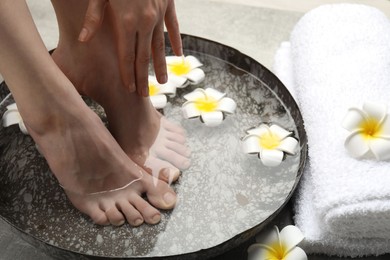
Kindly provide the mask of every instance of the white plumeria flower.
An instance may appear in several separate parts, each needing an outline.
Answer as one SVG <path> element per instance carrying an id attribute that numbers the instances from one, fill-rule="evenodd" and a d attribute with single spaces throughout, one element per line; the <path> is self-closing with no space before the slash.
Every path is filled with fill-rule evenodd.
<path id="1" fill-rule="evenodd" d="M 282 229 L 282 230 L 279 234 L 279 230 L 276 226 L 272 229 L 268 233 L 264 232 L 257 236 L 256 240 L 258 243 L 251 245 L 248 249 L 248 260 L 306 260 L 308 259 L 306 254 L 301 248 L 296 246 L 305 238 L 302 233 L 296 226 L 290 225 Z"/>
<path id="2" fill-rule="evenodd" d="M 212 127 L 221 124 L 225 117 L 225 114 L 233 114 L 237 106 L 234 100 L 230 98 L 225 97 L 226 94 L 218 91 L 212 88 L 207 88 L 206 90 L 198 88 L 192 92 L 183 96 L 188 101 L 183 104 L 182 108 L 183 114 L 185 118 L 190 119 L 200 117 L 201 122 L 208 126 Z"/>
<path id="3" fill-rule="evenodd" d="M 270 126 L 266 124 L 262 123 L 259 127 L 247 130 L 247 135 L 243 138 L 242 147 L 244 152 L 250 154 L 258 154 L 259 157 L 264 165 L 272 167 L 277 166 L 281 163 L 284 157 L 284 153 L 292 155 L 296 154 L 296 149 L 298 145 L 298 142 L 295 138 L 291 137 L 292 133 L 275 124 Z"/>
<path id="4" fill-rule="evenodd" d="M 189 85 L 189 84 L 196 85 L 203 81 L 205 77 L 204 71 L 199 68 L 203 65 L 199 60 L 193 56 L 189 56 L 183 57 L 185 56 L 167 56 L 166 61 L 169 77 L 172 81 L 177 82 L 180 86 L 177 88 L 183 88 Z"/>
<path id="5" fill-rule="evenodd" d="M 149 74 L 148 80 L 149 92 L 149 96 L 152 104 L 155 108 L 160 109 L 165 107 L 167 103 L 167 96 L 171 97 L 175 96 L 176 92 L 176 88 L 179 86 L 177 83 L 172 81 L 168 79 L 168 82 L 164 84 L 159 84 L 155 76 L 150 76 Z"/>
<path id="6" fill-rule="evenodd" d="M 19 112 L 17 107 L 16 103 L 14 103 L 6 107 L 7 109 L 5 113 L 3 114 L 2 121 L 3 126 L 6 127 L 13 125 L 18 124 L 20 129 L 22 133 L 27 134 L 29 134 L 28 133 L 27 129 Z"/>
<path id="7" fill-rule="evenodd" d="M 367 156 L 374 155 L 377 160 L 386 160 L 390 159 L 390 118 L 385 105 L 380 105 L 372 103 L 364 103 L 362 109 L 352 107 L 349 109 L 342 123 L 343 127 L 351 132 L 344 143 L 347 150 L 352 157 L 359 158 Z"/>

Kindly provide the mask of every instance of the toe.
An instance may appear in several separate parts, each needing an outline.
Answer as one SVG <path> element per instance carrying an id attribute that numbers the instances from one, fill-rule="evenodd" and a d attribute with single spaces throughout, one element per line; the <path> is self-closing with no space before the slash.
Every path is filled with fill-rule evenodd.
<path id="1" fill-rule="evenodd" d="M 159 211 L 157 209 L 152 206 L 142 198 L 138 196 L 134 196 L 130 198 L 130 203 L 134 205 L 136 208 L 142 215 L 146 223 L 151 224 L 155 224 L 159 223 L 161 219 L 161 215 Z"/>
<path id="2" fill-rule="evenodd" d="M 172 188 L 165 182 L 158 180 L 152 179 L 155 177 L 149 176 L 144 176 L 143 181 L 146 186 L 146 194 L 151 204 L 156 207 L 160 209 L 171 209 L 175 206 L 176 202 L 176 195 Z"/>
<path id="3" fill-rule="evenodd" d="M 185 144 L 187 140 L 186 141 L 186 137 L 187 136 L 178 134 L 171 132 L 170 132 L 166 134 L 166 138 L 171 141 L 174 142 L 179 143 L 184 145 Z"/>
<path id="4" fill-rule="evenodd" d="M 109 225 L 110 223 L 104 211 L 97 205 L 90 205 L 90 206 L 87 210 L 86 214 L 90 216 L 91 219 L 95 224 L 100 225 Z"/>
<path id="5" fill-rule="evenodd" d="M 153 156 L 151 156 L 146 160 L 145 165 L 145 167 L 149 169 L 152 175 L 153 176 L 170 184 L 178 179 L 180 175 L 180 170 L 168 162 L 160 159 Z"/>
<path id="6" fill-rule="evenodd" d="M 166 147 L 171 150 L 185 157 L 189 158 L 191 154 L 191 151 L 187 146 L 176 142 L 169 141 L 166 143 Z"/>
<path id="7" fill-rule="evenodd" d="M 120 208 L 120 209 L 125 216 L 128 223 L 131 225 L 136 227 L 141 225 L 142 223 L 143 225 L 144 220 L 140 212 L 134 207 L 130 201 L 124 200 L 118 203 Z M 137 196 L 139 195 L 135 195 L 133 196 Z"/>
<path id="8" fill-rule="evenodd" d="M 105 211 L 105 213 L 110 223 L 115 226 L 120 226 L 124 224 L 125 223 L 125 219 L 123 215 L 118 209 L 116 206 L 113 206 Z"/>
<path id="9" fill-rule="evenodd" d="M 164 160 L 168 161 L 176 167 L 182 170 L 188 169 L 189 168 L 191 163 L 190 159 L 176 152 L 165 147 L 161 149 L 160 148 L 157 152 L 156 150 L 156 155 L 160 158 Z"/>

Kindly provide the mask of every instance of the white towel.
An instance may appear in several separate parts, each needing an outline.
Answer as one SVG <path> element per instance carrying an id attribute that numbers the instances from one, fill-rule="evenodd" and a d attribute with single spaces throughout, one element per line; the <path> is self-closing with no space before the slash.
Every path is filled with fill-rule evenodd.
<path id="1" fill-rule="evenodd" d="M 390 252 L 390 161 L 380 162 L 372 160 L 358 160 L 350 157 L 344 147 L 344 141 L 349 132 L 341 127 L 341 123 L 349 107 L 361 107 L 364 102 L 376 102 L 386 104 L 390 109 L 390 22 L 384 14 L 375 8 L 353 4 L 334 4 L 319 7 L 305 14 L 295 27 L 289 41 L 282 44 L 275 57 L 274 71 L 292 92 L 299 104 L 303 116 L 308 137 L 310 165 L 306 170 L 298 194 L 295 207 L 295 222 L 307 238 L 303 246 L 308 253 L 323 253 L 333 255 L 350 256 L 377 255 Z"/>

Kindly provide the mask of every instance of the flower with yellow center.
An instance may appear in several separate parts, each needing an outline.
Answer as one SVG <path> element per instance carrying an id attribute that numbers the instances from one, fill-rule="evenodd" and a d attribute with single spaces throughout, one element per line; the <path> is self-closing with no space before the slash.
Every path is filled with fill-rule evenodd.
<path id="1" fill-rule="evenodd" d="M 248 249 L 248 260 L 306 260 L 308 259 L 306 254 L 301 248 L 296 246 L 304 239 L 302 232 L 296 227 L 292 225 L 284 227 L 280 233 L 279 230 L 276 226 L 270 230 L 261 233 L 255 238 L 258 243 L 251 245 Z"/>
<path id="2" fill-rule="evenodd" d="M 389 114 L 387 114 L 387 107 L 384 105 L 380 105 L 372 103 L 364 103 L 362 109 L 353 107 L 349 109 L 341 125 L 350 132 L 345 142 L 345 146 L 350 155 L 355 158 L 371 157 L 373 156 L 378 160 L 386 160 L 390 159 L 390 121 Z"/>
<path id="3" fill-rule="evenodd" d="M 149 74 L 148 80 L 149 92 L 149 96 L 152 104 L 155 108 L 160 109 L 165 107 L 167 103 L 167 96 L 171 97 L 175 96 L 176 92 L 176 89 L 179 85 L 180 84 L 169 79 L 167 83 L 163 84 L 158 83 L 158 82 L 155 76 L 150 76 Z"/>
<path id="4" fill-rule="evenodd" d="M 183 88 L 189 85 L 189 84 L 196 85 L 203 81 L 205 77 L 204 71 L 199 68 L 203 65 L 199 60 L 193 56 L 189 56 L 183 57 L 185 56 L 167 56 L 166 61 L 168 73 L 170 79 L 180 84 L 179 88 Z"/>
<path id="5" fill-rule="evenodd" d="M 298 145 L 298 142 L 295 138 L 291 137 L 292 133 L 275 124 L 268 126 L 267 124 L 261 123 L 259 127 L 251 129 L 247 131 L 247 135 L 243 138 L 242 143 L 242 147 L 244 152 L 250 154 L 258 154 L 259 157 L 264 165 L 271 167 L 278 166 L 283 161 L 285 153 L 292 155 L 296 153 L 296 149 Z"/>
<path id="6" fill-rule="evenodd" d="M 233 114 L 236 108 L 236 104 L 234 100 L 230 98 L 224 97 L 227 95 L 211 88 L 207 88 L 206 90 L 198 88 L 192 92 L 183 96 L 188 101 L 183 104 L 182 108 L 183 114 L 185 118 L 190 119 L 200 117 L 201 122 L 208 126 L 216 126 L 222 123 L 225 118 L 226 114 Z"/>
<path id="7" fill-rule="evenodd" d="M 3 126 L 6 127 L 13 125 L 18 124 L 20 129 L 24 134 L 28 134 L 28 131 L 18 110 L 16 103 L 14 103 L 6 107 L 7 109 L 5 113 L 3 114 L 2 121 Z"/>

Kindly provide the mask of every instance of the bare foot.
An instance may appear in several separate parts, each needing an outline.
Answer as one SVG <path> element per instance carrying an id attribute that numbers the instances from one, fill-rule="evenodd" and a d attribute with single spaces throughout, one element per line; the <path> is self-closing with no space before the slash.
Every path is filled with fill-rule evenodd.
<path id="1" fill-rule="evenodd" d="M 149 98 L 144 98 L 135 93 L 129 93 L 122 85 L 120 78 L 116 51 L 112 40 L 114 36 L 108 24 L 104 23 L 99 31 L 89 43 L 81 43 L 77 40 L 85 10 L 81 7 L 86 4 L 76 0 L 63 1 L 59 0 L 52 0 L 59 21 L 60 39 L 58 47 L 52 56 L 54 60 L 80 93 L 90 97 L 103 106 L 107 115 L 112 136 L 102 130 L 102 123 L 87 124 L 88 131 L 95 131 L 95 127 L 100 130 L 96 133 L 99 138 L 106 136 L 115 137 L 117 144 L 112 140 L 104 142 L 102 149 L 93 143 L 84 143 L 75 147 L 94 147 L 93 151 L 97 151 L 96 157 L 91 157 L 87 166 L 104 173 L 103 169 L 111 170 L 107 177 L 100 180 L 100 189 L 88 189 L 89 185 L 77 183 L 76 179 L 71 179 L 69 184 L 61 182 L 65 187 L 73 187 L 72 183 L 90 191 L 105 191 L 119 188 L 131 182 L 136 181 L 129 186 L 119 190 L 88 195 L 78 194 L 79 188 L 74 192 L 67 191 L 68 197 L 77 208 L 91 217 L 95 223 L 119 225 L 124 223 L 125 219 L 132 225 L 137 226 L 145 222 L 151 224 L 159 223 L 161 217 L 158 209 L 170 209 L 174 207 L 176 200 L 176 195 L 168 184 L 179 177 L 179 170 L 189 167 L 189 151 L 185 144 L 185 134 L 182 128 L 171 123 L 163 117 L 152 107 Z M 142 198 L 141 194 L 146 194 L 148 201 Z M 124 177 L 117 173 L 122 173 L 127 179 L 123 181 Z M 100 161 L 107 164 L 98 166 Z M 107 157 L 107 152 L 115 152 Z M 88 157 L 88 153 L 81 154 Z M 93 170 L 87 172 L 93 174 Z"/>
<path id="2" fill-rule="evenodd" d="M 140 96 L 136 93 L 130 93 L 123 87 L 118 69 L 115 49 L 109 33 L 105 34 L 103 29 L 101 34 L 96 35 L 91 42 L 86 45 L 80 43 L 66 44 L 62 41 L 51 56 L 76 87 L 79 93 L 90 97 L 102 105 L 107 115 L 110 131 L 127 155 L 145 170 L 154 176 L 169 183 L 178 179 L 181 170 L 187 169 L 190 165 L 190 151 L 186 145 L 186 133 L 182 127 L 171 122 L 161 115 L 152 105 L 149 99 Z"/>

